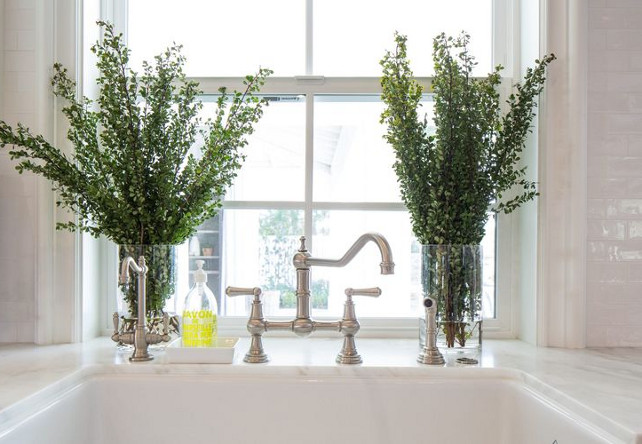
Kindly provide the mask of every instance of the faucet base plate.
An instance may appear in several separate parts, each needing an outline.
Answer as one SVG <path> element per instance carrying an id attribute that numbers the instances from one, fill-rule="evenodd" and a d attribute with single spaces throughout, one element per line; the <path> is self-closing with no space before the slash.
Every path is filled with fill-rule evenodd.
<path id="1" fill-rule="evenodd" d="M 432 349 L 430 348 L 424 348 L 417 358 L 417 362 L 422 364 L 433 365 L 444 365 L 445 363 L 443 356 L 437 348 Z"/>
<path id="2" fill-rule="evenodd" d="M 269 361 L 268 355 L 264 353 L 259 354 L 255 354 L 247 353 L 244 358 L 244 362 L 249 363 L 265 363 Z"/>
<path id="3" fill-rule="evenodd" d="M 154 359 L 153 355 L 149 354 L 145 356 L 133 356 L 129 358 L 129 361 L 132 362 L 139 362 L 150 361 Z"/>
<path id="4" fill-rule="evenodd" d="M 351 365 L 356 364 L 360 364 L 363 362 L 361 357 L 359 354 L 351 355 L 341 353 L 337 356 L 336 361 L 336 363 L 341 364 L 349 364 Z"/>

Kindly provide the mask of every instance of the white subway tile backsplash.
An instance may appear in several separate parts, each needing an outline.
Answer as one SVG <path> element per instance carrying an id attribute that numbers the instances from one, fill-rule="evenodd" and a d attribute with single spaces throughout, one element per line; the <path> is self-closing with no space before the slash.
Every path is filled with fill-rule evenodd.
<path id="1" fill-rule="evenodd" d="M 638 178 L 626 179 L 626 188 L 625 195 L 628 197 L 633 197 L 635 198 L 642 197 L 642 179 Z"/>
<path id="2" fill-rule="evenodd" d="M 588 138 L 588 149 L 590 156 L 604 154 L 608 154 L 614 156 L 621 155 L 623 156 L 628 154 L 635 155 L 634 153 L 629 153 L 628 148 L 630 144 L 630 136 L 624 135 L 616 135 L 602 134 Z M 640 151 L 642 154 L 642 146 Z"/>
<path id="3" fill-rule="evenodd" d="M 627 51 L 616 51 L 596 50 L 590 52 L 588 59 L 588 66 L 589 72 L 625 72 L 630 70 L 633 62 L 631 53 Z"/>
<path id="4" fill-rule="evenodd" d="M 619 306 L 624 305 L 635 304 L 639 301 L 641 288 L 639 283 L 621 282 L 601 282 L 595 283 L 588 287 L 587 292 L 587 296 L 589 304 L 596 305 L 614 305 Z"/>
<path id="5" fill-rule="evenodd" d="M 17 198 L 31 198 L 35 196 L 36 186 L 33 175 L 27 174 L 19 175 L 15 170 L 10 174 L 4 174 L 0 175 L 0 181 L 2 185 L 0 188 L 0 197 Z M 4 166 L 2 168 L 14 168 L 15 161 Z"/>
<path id="6" fill-rule="evenodd" d="M 642 220 L 640 221 L 632 221 L 628 222 L 629 228 L 628 234 L 628 238 L 634 240 L 641 240 L 642 238 Z"/>
<path id="7" fill-rule="evenodd" d="M 628 135 L 627 148 L 627 154 L 633 156 L 642 156 L 642 135 Z"/>
<path id="8" fill-rule="evenodd" d="M 607 327 L 605 326 L 587 324 L 587 336 L 586 338 L 588 347 L 607 347 Z"/>
<path id="9" fill-rule="evenodd" d="M 4 69 L 8 72 L 17 71 L 21 72 L 30 71 L 35 71 L 36 63 L 35 56 L 33 51 L 22 51 L 18 50 L 16 51 L 5 51 L 4 58 Z"/>
<path id="10" fill-rule="evenodd" d="M 594 51 L 602 51 L 606 50 L 606 43 L 607 39 L 606 34 L 606 30 L 591 30 L 588 35 L 588 44 L 589 50 Z"/>
<path id="11" fill-rule="evenodd" d="M 607 129 L 609 133 L 632 134 L 642 134 L 642 114 L 630 113 L 626 113 L 618 114 L 612 113 L 607 116 Z M 640 80 L 642 83 L 642 75 Z"/>
<path id="12" fill-rule="evenodd" d="M 595 325 L 589 324 L 589 328 L 587 332 L 587 345 L 590 347 L 639 347 L 642 342 L 642 329 L 636 326 L 623 326 L 601 325 Z"/>
<path id="13" fill-rule="evenodd" d="M 632 177 L 634 178 L 642 176 L 642 157 L 637 157 L 628 156 L 624 157 L 606 157 L 606 165 L 607 177 L 613 178 L 624 177 Z M 642 126 L 642 121 L 640 123 Z"/>
<path id="14" fill-rule="evenodd" d="M 18 50 L 18 30 L 4 29 L 2 30 L 3 34 L 3 50 Z"/>
<path id="15" fill-rule="evenodd" d="M 608 165 L 608 161 L 607 163 L 608 156 L 595 155 L 588 157 L 587 162 L 587 174 L 589 179 L 596 178 L 607 177 Z"/>
<path id="16" fill-rule="evenodd" d="M 607 85 L 610 73 L 604 72 L 592 72 L 588 79 L 588 91 L 591 93 L 601 93 L 607 90 Z"/>
<path id="17" fill-rule="evenodd" d="M 606 326 L 606 347 L 639 347 L 642 343 L 642 329 L 635 325 L 631 326 Z"/>
<path id="18" fill-rule="evenodd" d="M 5 12 L 5 22 L 4 26 L 8 29 L 13 30 L 24 30 L 35 31 L 36 27 L 36 17 L 33 9 L 7 9 Z"/>
<path id="19" fill-rule="evenodd" d="M 35 338 L 36 317 L 35 312 L 35 204 L 37 179 L 31 174 L 19 175 L 15 170 L 15 161 L 10 160 L 5 149 L 0 152 L 0 284 L 0 342 L 33 342 Z M 0 105 L 0 117 L 13 126 L 21 122 L 32 128 L 37 121 L 35 105 L 36 35 L 35 0 L 4 0 L 0 5 L 4 10 L 0 29 L 2 33 L 3 71 L 0 75 L 3 101 Z"/>
<path id="20" fill-rule="evenodd" d="M 625 73 L 599 73 L 602 74 L 606 74 L 606 80 L 605 85 L 602 85 L 602 91 L 605 87 L 608 92 L 642 92 L 642 77 L 639 73 L 627 72 Z"/>
<path id="21" fill-rule="evenodd" d="M 10 322 L 0 322 L 0 343 L 23 342 L 18 338 L 17 331 L 17 324 Z"/>
<path id="22" fill-rule="evenodd" d="M 589 28 L 593 31 L 599 29 L 624 29 L 628 28 L 628 15 L 626 10 L 613 8 L 594 8 L 589 8 L 588 15 L 589 13 Z"/>
<path id="23" fill-rule="evenodd" d="M 6 112 L 13 113 L 29 113 L 35 107 L 35 99 L 33 91 L 10 91 L 5 93 L 4 108 Z"/>
<path id="24" fill-rule="evenodd" d="M 603 240 L 587 240 L 587 257 L 588 261 L 603 262 L 642 262 L 642 240 L 632 239 L 627 240 L 611 239 Z"/>
<path id="25" fill-rule="evenodd" d="M 35 7 L 35 0 L 5 0 L 5 10 L 14 10 L 29 9 L 33 10 Z"/>
<path id="26" fill-rule="evenodd" d="M 626 235 L 626 224 L 621 221 L 593 220 L 589 220 L 587 224 L 588 238 L 590 240 L 624 240 Z"/>
<path id="27" fill-rule="evenodd" d="M 17 31 L 17 48 L 15 49 L 22 50 L 35 50 L 36 43 L 35 42 L 35 33 L 31 31 Z"/>
<path id="28" fill-rule="evenodd" d="M 26 298 L 14 300 L 8 302 L 0 301 L 0 323 L 5 322 L 27 322 L 34 318 L 34 306 L 33 295 L 29 293 Z"/>
<path id="29" fill-rule="evenodd" d="M 614 304 L 608 303 L 598 303 L 588 304 L 587 315 L 591 322 L 598 325 L 617 326 L 637 326 L 642 318 L 642 304 Z"/>
<path id="30" fill-rule="evenodd" d="M 603 219 L 607 218 L 607 213 L 608 201 L 605 199 L 588 199 L 587 206 L 587 216 L 589 220 L 594 219 Z"/>
<path id="31" fill-rule="evenodd" d="M 587 273 L 589 285 L 586 287 L 590 289 L 593 287 L 594 283 L 601 282 L 626 283 L 629 279 L 630 267 L 638 264 L 621 262 L 599 262 L 591 261 L 587 263 Z"/>
<path id="32" fill-rule="evenodd" d="M 606 49 L 613 50 L 642 50 L 642 30 L 636 29 L 627 29 L 621 30 L 606 30 Z"/>
<path id="33" fill-rule="evenodd" d="M 35 72 L 6 72 L 3 81 L 3 87 L 5 91 L 24 92 L 32 92 L 34 87 L 35 81 Z"/>
<path id="34" fill-rule="evenodd" d="M 17 255 L 23 254 L 33 255 L 34 243 L 34 214 L 28 214 L 10 215 L 4 215 L 0 216 L 0 250 L 8 252 Z"/>
<path id="35" fill-rule="evenodd" d="M 630 188 L 637 189 L 638 184 L 631 185 L 627 179 L 621 178 L 616 179 L 602 178 L 588 178 L 588 182 L 587 186 L 588 192 L 588 196 L 594 198 L 608 198 L 627 197 Z M 642 196 L 642 182 L 639 186 L 640 195 Z"/>
<path id="36" fill-rule="evenodd" d="M 30 343 L 35 341 L 35 324 L 32 320 L 31 322 L 24 322 L 16 323 L 16 332 L 19 342 L 25 342 Z"/>
<path id="37" fill-rule="evenodd" d="M 34 298 L 33 293 L 35 285 L 34 278 L 34 265 L 35 253 L 33 249 L 29 250 L 25 248 L 15 253 L 14 257 L 0 257 L 0 278 L 4 284 L 0 288 L 0 301 L 6 302 L 31 300 L 34 304 Z"/>
<path id="38" fill-rule="evenodd" d="M 642 219 L 642 199 L 621 199 L 623 200 L 613 201 L 613 202 L 617 212 L 614 216 L 619 217 L 626 217 L 633 218 Z"/>
<path id="39" fill-rule="evenodd" d="M 627 280 L 630 282 L 642 283 L 642 263 L 628 263 L 628 273 Z M 642 288 L 639 288 L 638 294 L 642 294 Z M 642 300 L 642 296 L 638 296 L 641 298 Z"/>
<path id="40" fill-rule="evenodd" d="M 634 8 L 638 9 L 642 6 L 639 0 L 606 0 L 606 5 L 604 6 L 611 8 Z"/>
<path id="41" fill-rule="evenodd" d="M 5 109 L 4 121 L 8 124 L 16 128 L 18 121 L 28 128 L 36 128 L 36 115 L 33 113 L 22 113 L 8 112 L 7 113 Z"/>
<path id="42" fill-rule="evenodd" d="M 642 52 L 629 52 L 630 58 L 630 65 L 629 69 L 632 71 L 636 71 L 637 72 L 642 71 Z"/>

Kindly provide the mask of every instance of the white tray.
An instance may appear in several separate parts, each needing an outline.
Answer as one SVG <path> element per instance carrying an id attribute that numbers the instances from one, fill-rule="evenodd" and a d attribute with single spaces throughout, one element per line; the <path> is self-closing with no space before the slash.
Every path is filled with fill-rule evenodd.
<path id="1" fill-rule="evenodd" d="M 235 348 L 240 338 L 220 337 L 214 341 L 213 347 L 183 347 L 181 338 L 178 338 L 169 344 L 165 349 L 165 361 L 169 363 L 212 363 L 216 364 L 223 363 L 232 363 L 234 359 Z"/>

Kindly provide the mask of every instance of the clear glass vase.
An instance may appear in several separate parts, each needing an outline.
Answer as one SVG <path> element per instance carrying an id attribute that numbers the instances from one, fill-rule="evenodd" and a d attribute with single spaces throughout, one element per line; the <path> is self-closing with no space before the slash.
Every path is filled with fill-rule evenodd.
<path id="1" fill-rule="evenodd" d="M 170 333 L 177 334 L 179 326 L 178 318 L 174 312 L 166 308 L 166 302 L 175 295 L 177 280 L 177 247 L 173 245 L 119 245 L 119 266 L 125 257 L 130 256 L 137 262 L 140 256 L 144 256 L 148 270 L 146 276 L 146 307 L 148 332 L 161 334 L 163 330 L 163 315 L 168 312 Z M 125 285 L 119 282 L 119 290 L 117 294 L 117 309 L 120 320 L 119 329 L 120 334 L 134 331 L 137 323 L 138 281 L 138 275 L 130 269 L 129 283 Z M 120 265 L 117 270 L 120 274 Z"/>
<path id="2" fill-rule="evenodd" d="M 421 280 L 423 297 L 430 297 L 437 301 L 437 345 L 443 353 L 448 353 L 468 351 L 475 353 L 481 349 L 482 337 L 482 245 L 422 245 L 422 261 Z"/>

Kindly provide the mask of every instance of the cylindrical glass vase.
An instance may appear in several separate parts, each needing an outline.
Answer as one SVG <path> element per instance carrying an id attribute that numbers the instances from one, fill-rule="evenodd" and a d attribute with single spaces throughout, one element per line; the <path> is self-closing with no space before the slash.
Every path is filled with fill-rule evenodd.
<path id="1" fill-rule="evenodd" d="M 139 256 L 144 256 L 148 270 L 146 276 L 146 303 L 147 327 L 149 332 L 162 333 L 163 327 L 162 317 L 167 311 L 170 316 L 170 332 L 177 332 L 179 324 L 177 316 L 165 308 L 166 302 L 175 295 L 177 280 L 177 247 L 173 245 L 119 245 L 119 263 L 118 272 L 121 272 L 120 265 L 127 256 L 131 256 L 138 264 Z M 119 291 L 117 297 L 117 307 L 120 320 L 120 332 L 134 332 L 137 321 L 138 293 L 138 276 L 133 270 L 129 269 L 129 284 L 124 284 L 119 281 Z"/>
<path id="2" fill-rule="evenodd" d="M 422 271 L 421 276 L 423 296 L 432 298 L 437 301 L 437 345 L 442 352 L 462 351 L 466 350 L 477 351 L 481 348 L 482 332 L 482 245 L 452 245 L 422 245 Z"/>

